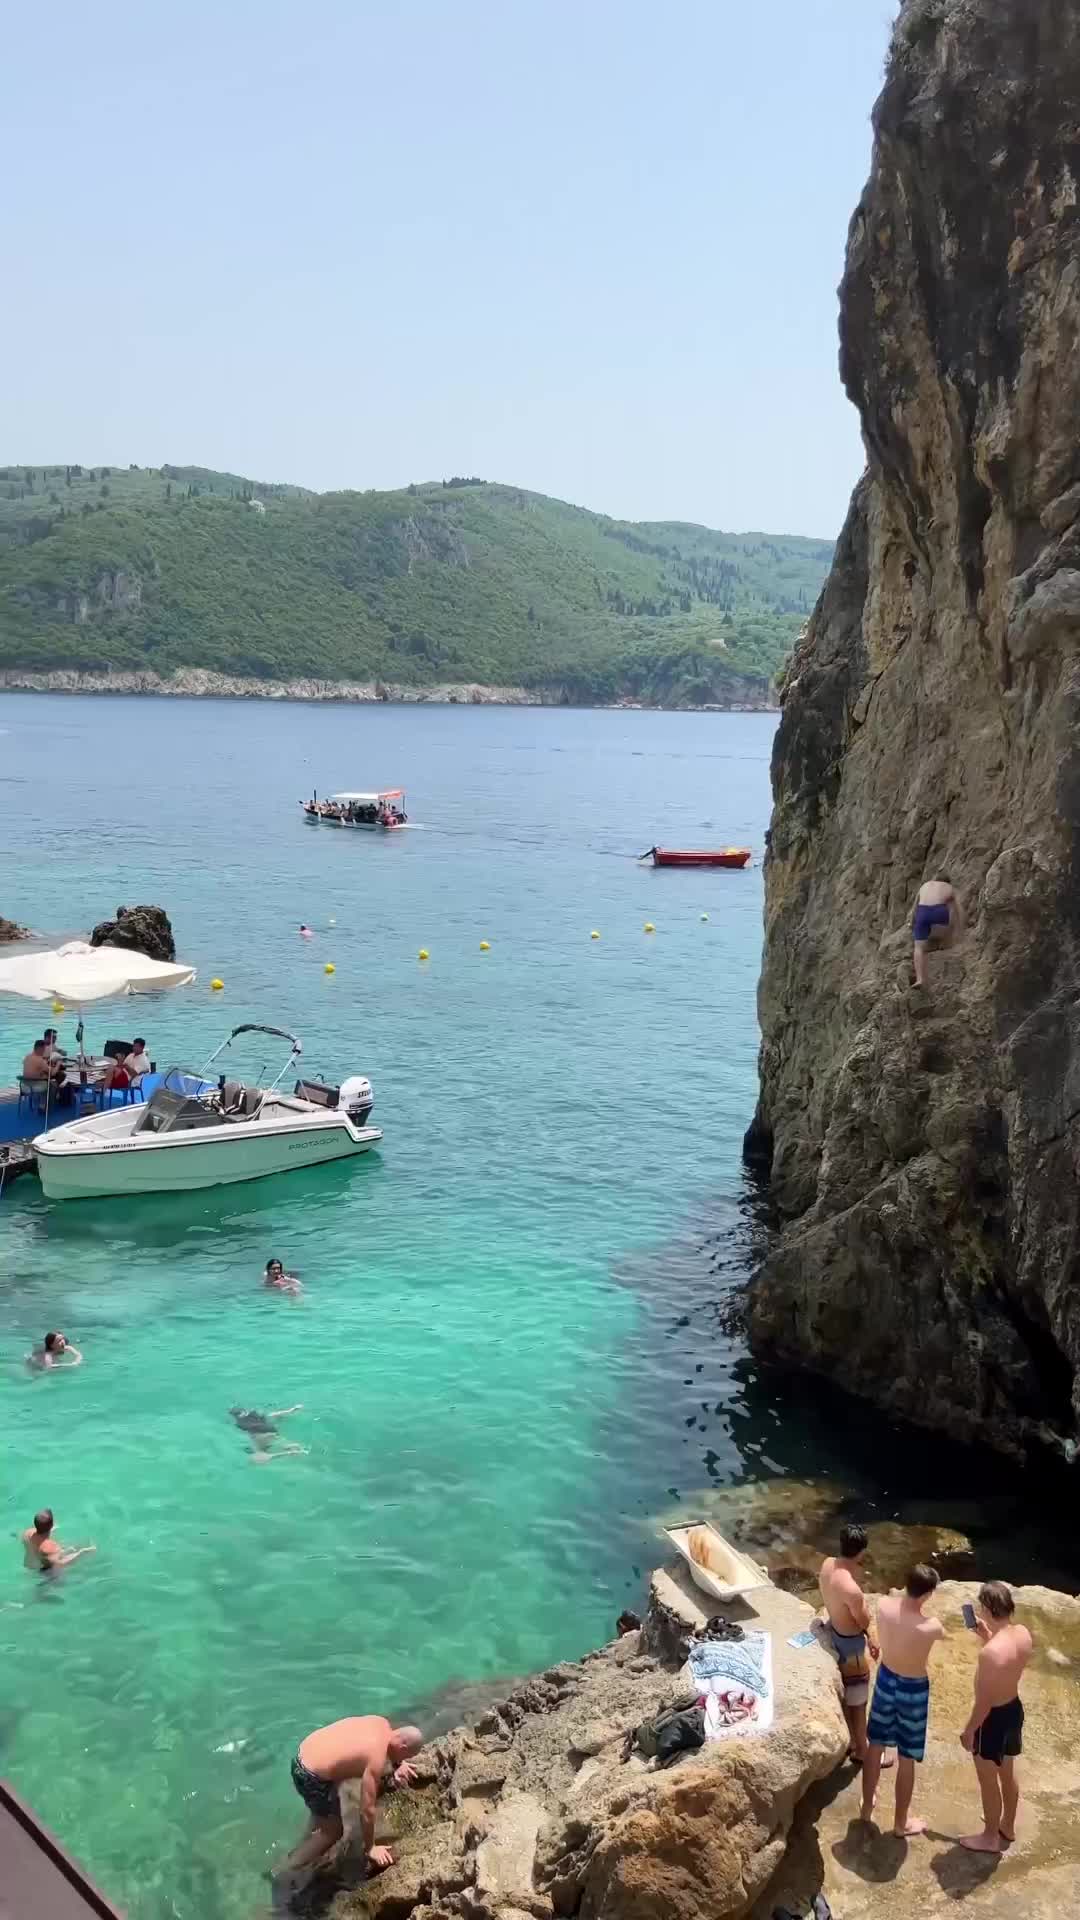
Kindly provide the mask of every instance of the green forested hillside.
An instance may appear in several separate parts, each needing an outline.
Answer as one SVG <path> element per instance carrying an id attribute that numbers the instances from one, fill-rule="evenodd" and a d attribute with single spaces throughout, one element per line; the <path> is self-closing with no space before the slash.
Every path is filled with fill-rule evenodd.
<path id="1" fill-rule="evenodd" d="M 719 701 L 761 691 L 780 666 L 819 591 L 833 551 L 827 542 L 763 534 L 727 535 L 684 523 L 623 523 L 515 487 L 460 479 L 389 492 L 312 494 L 197 468 L 19 467 L 0 468 L 0 667 L 170 671 L 191 665 L 243 676 L 381 681 L 416 686 L 459 681 L 558 690 L 585 701 L 623 697 L 679 703 Z"/>

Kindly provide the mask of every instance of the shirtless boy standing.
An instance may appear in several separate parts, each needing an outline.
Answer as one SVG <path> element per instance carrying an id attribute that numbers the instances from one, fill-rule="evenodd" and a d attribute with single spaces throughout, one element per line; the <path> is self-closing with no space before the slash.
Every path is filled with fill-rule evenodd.
<path id="1" fill-rule="evenodd" d="M 868 1726 L 869 1753 L 864 1767 L 862 1819 L 871 1821 L 884 1750 L 895 1745 L 898 1756 L 893 1833 L 899 1837 L 913 1837 L 926 1831 L 926 1822 L 910 1816 L 916 1765 L 924 1759 L 929 1705 L 928 1661 L 935 1645 L 944 1637 L 944 1627 L 936 1617 L 924 1614 L 923 1607 L 938 1585 L 938 1574 L 928 1566 L 918 1565 L 909 1572 L 904 1591 L 892 1594 L 878 1603 L 877 1626 L 882 1660 L 875 1685 Z"/>
<path id="2" fill-rule="evenodd" d="M 1024 1711 L 1019 1695 L 1020 1682 L 1034 1646 L 1029 1629 L 1013 1623 L 1014 1601 L 1010 1588 L 1001 1581 L 987 1582 L 979 1591 L 976 1630 L 983 1644 L 977 1664 L 973 1709 L 960 1738 L 965 1749 L 973 1754 L 982 1800 L 984 1823 L 981 1833 L 962 1838 L 960 1844 L 974 1852 L 999 1853 L 1015 1839 L 1019 1790 L 1014 1763 L 1021 1752 Z"/>
<path id="3" fill-rule="evenodd" d="M 876 1661 L 879 1650 L 871 1634 L 871 1613 L 860 1583 L 860 1563 L 868 1545 L 866 1529 L 858 1525 L 847 1525 L 841 1530 L 838 1555 L 825 1560 L 820 1571 L 820 1591 L 828 1618 L 828 1636 L 839 1665 L 843 1695 L 843 1709 L 849 1732 L 851 1757 L 862 1764 L 867 1756 L 866 1725 L 870 1675 L 869 1653 Z"/>

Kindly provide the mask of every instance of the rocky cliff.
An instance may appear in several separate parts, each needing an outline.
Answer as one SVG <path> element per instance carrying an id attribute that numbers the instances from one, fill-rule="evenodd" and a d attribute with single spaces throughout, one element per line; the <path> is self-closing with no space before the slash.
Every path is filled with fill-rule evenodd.
<path id="1" fill-rule="evenodd" d="M 875 111 L 872 175 L 852 222 L 841 299 L 841 374 L 861 416 L 867 459 L 829 581 L 790 669 L 772 768 L 775 806 L 767 867 L 760 1104 L 747 1146 L 768 1172 L 780 1231 L 751 1292 L 751 1333 L 760 1354 L 819 1371 L 901 1413 L 1016 1452 L 1067 1442 L 1077 1426 L 1080 1339 L 1080 353 L 1080 12 L 1064 0 L 906 0 L 896 25 L 884 90 Z M 921 880 L 948 875 L 967 904 L 970 931 L 953 952 L 935 959 L 926 995 L 910 987 L 910 913 Z"/>

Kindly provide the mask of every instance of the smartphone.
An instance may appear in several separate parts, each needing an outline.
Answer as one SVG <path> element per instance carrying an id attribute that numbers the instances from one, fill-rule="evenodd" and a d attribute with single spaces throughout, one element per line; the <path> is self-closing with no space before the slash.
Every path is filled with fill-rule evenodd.
<path id="1" fill-rule="evenodd" d="M 975 1631 L 977 1627 L 977 1621 L 975 1611 L 973 1605 L 969 1602 L 964 1602 L 962 1608 L 962 1613 L 965 1626 L 971 1631 Z"/>

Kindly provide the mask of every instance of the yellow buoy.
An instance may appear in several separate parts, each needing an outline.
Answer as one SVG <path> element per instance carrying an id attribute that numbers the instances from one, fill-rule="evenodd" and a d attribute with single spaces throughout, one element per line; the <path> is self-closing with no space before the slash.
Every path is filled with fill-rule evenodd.
<path id="1" fill-rule="evenodd" d="M 213 978 L 210 984 L 213 991 L 223 990 L 224 982 L 219 978 Z"/>
<path id="2" fill-rule="evenodd" d="M 593 930 L 590 935 L 591 940 L 596 941 L 600 939 L 600 934 L 598 930 Z"/>
<path id="3" fill-rule="evenodd" d="M 480 951 L 485 952 L 490 951 L 490 943 L 486 940 L 481 940 L 480 945 Z"/>
<path id="4" fill-rule="evenodd" d="M 333 974 L 335 971 L 335 963 L 327 962 L 324 967 L 324 972 L 329 975 Z"/>
<path id="5" fill-rule="evenodd" d="M 650 922 L 646 922 L 644 926 L 644 932 L 647 934 L 652 934 L 656 931 L 654 923 Z"/>
<path id="6" fill-rule="evenodd" d="M 429 951 L 425 948 L 420 948 L 418 955 L 419 961 L 425 961 L 430 958 Z"/>
<path id="7" fill-rule="evenodd" d="M 58 999 L 54 998 L 52 1005 L 52 1011 L 57 1014 L 62 1014 L 66 1011 L 64 1004 Z"/>

